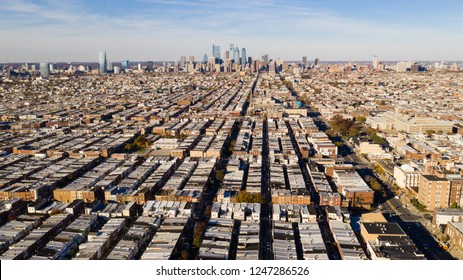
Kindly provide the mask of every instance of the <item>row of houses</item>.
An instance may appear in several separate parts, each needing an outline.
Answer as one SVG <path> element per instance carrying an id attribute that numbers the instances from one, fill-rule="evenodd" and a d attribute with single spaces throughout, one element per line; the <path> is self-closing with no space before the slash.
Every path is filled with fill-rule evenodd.
<path id="1" fill-rule="evenodd" d="M 211 218 L 224 218 L 240 220 L 245 221 L 260 221 L 261 204 L 255 203 L 224 203 L 216 202 L 212 205 L 211 214 Z"/>
<path id="2" fill-rule="evenodd" d="M 224 260 L 231 259 L 233 256 L 230 255 L 230 248 L 233 246 L 232 241 L 233 231 L 235 223 L 233 219 L 219 218 L 210 218 L 207 227 L 196 259 L 201 260 Z"/>
<path id="3" fill-rule="evenodd" d="M 57 214 L 59 215 L 52 216 L 47 219 L 37 228 L 29 232 L 30 233 L 18 242 L 10 245 L 8 250 L 0 257 L 2 259 L 8 259 L 19 260 L 28 259 L 33 256 L 34 253 L 42 248 L 59 233 L 74 220 L 74 216 L 70 214 Z"/>

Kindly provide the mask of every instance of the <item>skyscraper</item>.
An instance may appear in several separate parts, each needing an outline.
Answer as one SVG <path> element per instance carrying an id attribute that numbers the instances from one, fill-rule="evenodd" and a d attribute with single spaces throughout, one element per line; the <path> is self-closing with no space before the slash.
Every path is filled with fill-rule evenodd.
<path id="1" fill-rule="evenodd" d="M 205 63 L 205 65 L 208 61 L 208 57 L 206 53 L 205 53 L 203 57 L 203 63 Z"/>
<path id="2" fill-rule="evenodd" d="M 265 68 L 269 62 L 269 56 L 270 55 L 266 54 L 262 56 L 262 60 L 264 64 Z"/>
<path id="3" fill-rule="evenodd" d="M 379 63 L 378 57 L 376 55 L 373 57 L 372 64 L 373 69 L 376 69 L 374 70 L 378 69 Z"/>
<path id="4" fill-rule="evenodd" d="M 212 46 L 213 56 L 216 60 L 217 61 L 215 62 L 220 61 L 220 46 L 217 46 L 213 44 Z"/>
<path id="5" fill-rule="evenodd" d="M 236 47 L 234 51 L 234 63 L 240 64 L 238 63 L 240 63 L 240 52 L 238 47 Z"/>
<path id="6" fill-rule="evenodd" d="M 49 71 L 49 64 L 45 62 L 41 62 L 40 65 L 40 73 L 42 77 L 44 77 L 49 76 L 50 72 Z"/>
<path id="7" fill-rule="evenodd" d="M 147 70 L 149 71 L 153 71 L 154 69 L 154 62 L 152 61 L 147 61 Z"/>
<path id="8" fill-rule="evenodd" d="M 242 48 L 241 57 L 241 63 L 242 65 L 246 65 L 246 49 L 244 48 Z"/>
<path id="9" fill-rule="evenodd" d="M 319 58 L 316 58 L 314 62 L 314 65 L 318 65 L 319 63 Z"/>
<path id="10" fill-rule="evenodd" d="M 302 57 L 303 67 L 306 68 L 307 66 L 307 57 L 305 56 Z"/>
<path id="11" fill-rule="evenodd" d="M 186 67 L 186 56 L 181 56 L 180 59 L 180 66 L 182 69 Z"/>
<path id="12" fill-rule="evenodd" d="M 229 51 L 230 59 L 234 60 L 235 59 L 234 56 L 234 44 L 230 44 L 229 47 Z"/>
<path id="13" fill-rule="evenodd" d="M 100 73 L 106 73 L 107 71 L 107 65 L 106 52 L 104 51 L 100 51 L 99 54 L 99 59 Z"/>
<path id="14" fill-rule="evenodd" d="M 129 68 L 129 60 L 125 60 L 121 62 L 122 69 L 125 69 Z"/>

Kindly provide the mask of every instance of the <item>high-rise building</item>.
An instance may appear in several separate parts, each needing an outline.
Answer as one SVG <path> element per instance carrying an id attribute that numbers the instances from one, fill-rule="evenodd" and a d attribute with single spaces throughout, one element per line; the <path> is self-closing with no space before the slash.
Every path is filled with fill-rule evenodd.
<path id="1" fill-rule="evenodd" d="M 186 66 L 186 56 L 181 56 L 180 59 L 180 68 L 185 68 Z"/>
<path id="2" fill-rule="evenodd" d="M 376 55 L 373 57 L 372 64 L 373 69 L 377 70 L 379 65 L 379 61 L 377 56 Z"/>
<path id="3" fill-rule="evenodd" d="M 306 68 L 307 66 L 307 57 L 305 56 L 302 57 L 303 67 Z"/>
<path id="4" fill-rule="evenodd" d="M 234 44 L 230 44 L 229 47 L 229 51 L 230 59 L 234 60 L 235 59 L 234 56 Z"/>
<path id="5" fill-rule="evenodd" d="M 208 55 L 205 53 L 203 56 L 203 63 L 205 63 L 205 65 L 208 61 Z"/>
<path id="6" fill-rule="evenodd" d="M 230 53 L 231 52 L 227 51 L 225 53 L 225 60 L 231 59 L 230 58 Z"/>
<path id="7" fill-rule="evenodd" d="M 449 201 L 450 185 L 449 181 L 445 178 L 440 178 L 434 175 L 421 175 L 420 177 L 418 198 L 419 202 L 426 206 L 429 210 L 433 210 L 437 208 L 449 208 Z"/>
<path id="8" fill-rule="evenodd" d="M 129 60 L 125 60 L 121 62 L 121 68 L 124 69 L 128 69 L 129 67 Z"/>
<path id="9" fill-rule="evenodd" d="M 147 70 L 149 71 L 153 71 L 154 69 L 154 62 L 152 61 L 147 61 Z"/>
<path id="10" fill-rule="evenodd" d="M 241 57 L 241 64 L 246 65 L 246 49 L 244 48 L 242 48 Z"/>
<path id="11" fill-rule="evenodd" d="M 220 46 L 217 46 L 213 44 L 212 47 L 213 56 L 216 60 L 216 62 L 220 61 Z"/>
<path id="12" fill-rule="evenodd" d="M 40 65 L 40 73 L 42 77 L 44 77 L 49 76 L 50 72 L 49 71 L 49 64 L 45 62 L 41 62 Z"/>
<path id="13" fill-rule="evenodd" d="M 264 64 L 268 64 L 269 62 L 269 56 L 270 55 L 266 54 L 262 56 L 262 60 Z"/>
<path id="14" fill-rule="evenodd" d="M 99 54 L 99 61 L 100 73 L 106 73 L 107 71 L 107 63 L 106 52 L 104 51 L 100 51 Z"/>
<path id="15" fill-rule="evenodd" d="M 236 47 L 234 51 L 234 63 L 240 64 L 238 63 L 240 63 L 240 52 L 238 47 Z"/>
<path id="16" fill-rule="evenodd" d="M 189 62 L 190 64 L 194 64 L 195 60 L 194 56 L 189 56 Z"/>
<path id="17" fill-rule="evenodd" d="M 314 65 L 318 65 L 319 64 L 319 60 L 317 57 L 314 62 Z"/>

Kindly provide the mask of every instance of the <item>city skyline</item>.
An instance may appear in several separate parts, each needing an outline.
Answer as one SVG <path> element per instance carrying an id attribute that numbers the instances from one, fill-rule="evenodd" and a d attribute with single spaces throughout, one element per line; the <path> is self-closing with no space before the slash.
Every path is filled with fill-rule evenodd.
<path id="1" fill-rule="evenodd" d="M 129 4 L 124 1 L 99 2 L 85 1 L 21 1 L 6 0 L 0 8 L 0 23 L 5 27 L 0 32 L 4 42 L 0 47 L 0 61 L 8 63 L 39 61 L 96 61 L 95 53 L 105 49 L 110 55 L 110 61 L 141 61 L 145 60 L 172 61 L 182 55 L 200 57 L 206 52 L 211 57 L 210 46 L 212 41 L 226 51 L 229 42 L 233 42 L 238 46 L 246 46 L 248 56 L 259 58 L 266 53 L 271 58 L 280 58 L 286 60 L 300 60 L 302 56 L 307 56 L 311 62 L 316 56 L 325 61 L 346 61 L 353 60 L 370 61 L 374 54 L 381 60 L 463 60 L 460 49 L 463 45 L 462 32 L 459 28 L 463 20 L 458 14 L 463 5 L 460 1 L 447 1 L 446 6 L 430 1 L 391 1 L 376 3 L 361 0 L 351 1 L 288 1 L 283 4 L 272 1 L 257 1 L 253 2 L 231 1 L 219 5 L 211 1 L 183 1 L 139 0 Z"/>

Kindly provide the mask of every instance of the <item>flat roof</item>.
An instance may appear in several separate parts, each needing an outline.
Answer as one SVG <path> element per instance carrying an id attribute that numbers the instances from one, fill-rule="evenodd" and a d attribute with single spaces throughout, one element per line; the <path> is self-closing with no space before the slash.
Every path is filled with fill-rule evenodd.
<path id="1" fill-rule="evenodd" d="M 421 175 L 429 181 L 449 181 L 445 178 L 441 178 L 434 175 L 429 175 L 430 174 L 426 175 Z"/>
<path id="2" fill-rule="evenodd" d="M 363 223 L 363 225 L 366 230 L 369 234 L 393 235 L 406 235 L 404 231 L 402 229 L 397 223 L 381 222 L 381 223 L 377 222 L 373 223 L 370 223 L 366 222 L 368 223 Z"/>

